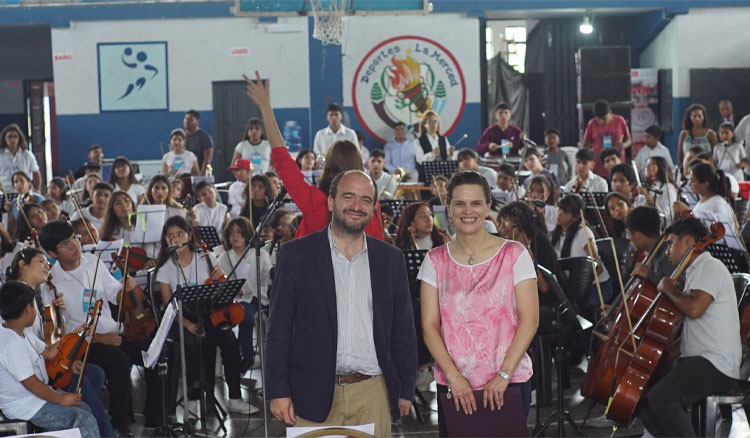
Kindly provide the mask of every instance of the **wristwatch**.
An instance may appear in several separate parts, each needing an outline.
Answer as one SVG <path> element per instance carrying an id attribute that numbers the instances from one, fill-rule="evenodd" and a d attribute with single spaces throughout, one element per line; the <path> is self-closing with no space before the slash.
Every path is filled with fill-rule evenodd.
<path id="1" fill-rule="evenodd" d="M 498 375 L 504 379 L 510 382 L 511 380 L 511 375 L 502 370 L 501 370 L 497 372 Z"/>

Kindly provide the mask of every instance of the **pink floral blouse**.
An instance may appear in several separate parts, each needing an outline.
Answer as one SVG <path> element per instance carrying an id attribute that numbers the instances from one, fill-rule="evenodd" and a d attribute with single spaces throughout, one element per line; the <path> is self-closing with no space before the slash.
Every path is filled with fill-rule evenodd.
<path id="1" fill-rule="evenodd" d="M 499 371 L 507 352 L 516 333 L 519 322 L 516 306 L 515 287 L 521 281 L 532 278 L 536 279 L 536 273 L 529 252 L 518 242 L 507 240 L 493 257 L 481 263 L 470 265 L 459 264 L 451 255 L 447 244 L 429 251 L 417 277 L 438 289 L 441 324 L 441 333 L 449 354 L 461 373 L 469 382 L 473 390 L 480 390 Z M 526 382 L 532 375 L 532 364 L 529 355 L 525 354 L 512 374 L 511 382 Z M 435 376 L 437 383 L 444 385 L 449 383 L 440 366 L 435 364 Z"/>

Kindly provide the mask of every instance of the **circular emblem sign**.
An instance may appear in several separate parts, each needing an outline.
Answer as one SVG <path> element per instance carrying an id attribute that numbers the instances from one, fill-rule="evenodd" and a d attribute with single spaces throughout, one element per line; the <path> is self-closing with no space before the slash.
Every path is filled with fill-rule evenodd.
<path id="1" fill-rule="evenodd" d="M 353 106 L 358 118 L 366 130 L 378 141 L 384 142 L 393 138 L 393 128 L 397 122 L 404 122 L 410 130 L 418 131 L 418 125 L 423 113 L 429 110 L 435 111 L 441 117 L 441 132 L 446 135 L 451 133 L 459 121 L 465 104 L 466 90 L 463 73 L 453 54 L 435 41 L 420 36 L 399 36 L 384 41 L 378 44 L 366 54 L 358 66 L 353 79 L 352 94 Z"/>

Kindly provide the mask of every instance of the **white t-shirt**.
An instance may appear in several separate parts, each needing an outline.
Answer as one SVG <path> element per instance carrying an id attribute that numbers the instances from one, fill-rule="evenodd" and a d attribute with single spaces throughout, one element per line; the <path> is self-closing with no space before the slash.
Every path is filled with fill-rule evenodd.
<path id="1" fill-rule="evenodd" d="M 0 325 L 0 389 L 0 408 L 4 415 L 12 419 L 30 420 L 47 402 L 31 393 L 21 382 L 35 375 L 40 381 L 47 383 L 48 377 L 44 360 L 40 353 L 46 348 L 44 342 L 33 334 L 29 328 L 24 329 L 24 337 L 19 336 L 15 331 Z"/>
<path id="2" fill-rule="evenodd" d="M 673 204 L 677 200 L 677 189 L 673 184 L 669 183 L 665 184 L 658 181 L 654 186 L 654 189 L 661 191 L 661 194 L 651 193 L 655 200 L 655 206 L 659 212 L 665 215 L 667 225 L 671 224 L 673 217 L 674 217 Z"/>
<path id="3" fill-rule="evenodd" d="M 11 181 L 12 174 L 18 171 L 24 171 L 29 177 L 33 178 L 33 172 L 39 171 L 39 166 L 33 153 L 26 149 L 19 148 L 14 156 L 6 146 L 0 150 L 0 178 L 6 190 L 10 193 L 16 193 Z"/>
<path id="4" fill-rule="evenodd" d="M 119 185 L 115 184 L 115 191 L 124 191 L 129 194 L 132 200 L 134 204 L 138 205 L 138 197 L 145 194 L 146 188 L 141 184 L 137 183 L 133 183 L 127 191 L 123 190 Z"/>
<path id="5" fill-rule="evenodd" d="M 171 151 L 165 154 L 162 159 L 162 163 L 166 163 L 170 175 L 176 175 L 191 174 L 193 163 L 198 163 L 198 158 L 194 153 L 186 149 L 183 153 L 178 155 Z"/>
<path id="6" fill-rule="evenodd" d="M 377 188 L 378 198 L 382 200 L 385 199 L 392 199 L 395 192 L 397 188 L 397 182 L 395 177 L 392 177 L 388 172 L 383 172 L 380 177 L 376 180 L 374 180 Z"/>
<path id="7" fill-rule="evenodd" d="M 187 266 L 183 266 L 181 271 L 171 258 L 160 267 L 156 278 L 156 282 L 168 284 L 173 292 L 176 289 L 177 285 L 186 286 L 186 279 L 189 286 L 204 284 L 210 276 L 208 265 L 202 254 L 195 253 L 192 262 Z M 212 266 L 216 266 L 217 260 L 210 254 Z"/>
<path id="8" fill-rule="evenodd" d="M 728 175 L 732 175 L 739 181 L 744 181 L 743 169 L 736 167 L 738 163 L 747 158 L 745 150 L 740 143 L 729 144 L 726 142 L 721 142 L 714 146 L 713 153 L 717 168 L 722 170 Z"/>
<path id="9" fill-rule="evenodd" d="M 555 229 L 557 225 L 557 221 L 558 207 L 551 205 L 545 205 L 544 210 L 544 220 L 546 228 L 548 233 L 551 233 Z"/>
<path id="10" fill-rule="evenodd" d="M 429 250 L 433 248 L 433 243 L 431 234 L 429 234 L 424 237 L 420 239 L 415 239 L 416 243 L 419 250 Z"/>
<path id="11" fill-rule="evenodd" d="M 326 127 L 317 131 L 314 140 L 314 146 L 313 150 L 316 155 L 325 155 L 332 144 L 339 140 L 349 140 L 355 145 L 359 145 L 358 139 L 355 131 L 341 124 L 338 131 L 334 133 L 328 125 Z"/>
<path id="12" fill-rule="evenodd" d="M 236 217 L 240 215 L 241 208 L 244 201 L 244 192 L 246 188 L 246 183 L 239 181 L 235 181 L 229 186 L 228 193 L 228 201 L 231 206 L 231 216 Z"/>
<path id="13" fill-rule="evenodd" d="M 221 235 L 225 219 L 228 217 L 228 209 L 226 205 L 217 202 L 216 206 L 212 209 L 208 207 L 205 203 L 201 202 L 193 207 L 194 212 L 201 226 L 208 226 L 210 225 L 214 227 L 219 235 Z"/>
<path id="14" fill-rule="evenodd" d="M 585 257 L 589 256 L 588 248 L 588 244 L 585 236 L 592 240 L 592 245 L 595 249 L 595 235 L 589 228 L 580 226 L 571 244 L 569 257 Z M 558 258 L 562 258 L 561 253 L 565 241 L 565 237 L 563 234 L 556 245 L 554 245 L 555 252 L 557 253 Z M 600 282 L 607 281 L 610 277 L 605 265 L 602 265 L 602 272 L 597 275 Z"/>
<path id="15" fill-rule="evenodd" d="M 117 304 L 117 295 L 121 288 L 121 283 L 112 277 L 103 263 L 99 260 L 99 267 L 97 272 L 96 267 L 97 257 L 91 254 L 82 254 L 80 265 L 75 269 L 65 272 L 60 263 L 56 263 L 49 272 L 53 277 L 53 283 L 58 291 L 63 292 L 62 297 L 65 303 L 64 315 L 67 329 L 73 329 L 85 323 L 89 302 L 92 307 L 97 299 L 103 299 L 102 311 L 97 326 L 97 333 L 111 333 L 117 331 L 117 325 L 115 321 L 116 315 L 112 315 L 110 307 L 107 303 Z M 90 289 L 96 273 L 96 283 L 94 289 L 94 295 L 92 300 Z M 45 288 L 45 302 L 52 302 L 50 292 Z"/>
<path id="16" fill-rule="evenodd" d="M 587 180 L 584 182 L 583 187 L 585 189 L 592 192 L 608 192 L 609 190 L 607 182 L 605 179 L 597 175 L 592 171 L 590 171 Z M 565 186 L 565 191 L 569 192 L 573 191 L 579 179 L 575 175 Z"/>
<path id="17" fill-rule="evenodd" d="M 518 285 L 521 281 L 532 278 L 536 279 L 536 271 L 530 255 L 528 251 L 524 249 L 515 262 L 513 269 L 513 276 L 514 286 Z M 430 257 L 425 257 L 417 277 L 420 280 L 437 288 L 438 284 L 436 272 Z M 507 239 L 490 259 L 474 264 L 474 266 L 489 262 L 498 256 L 507 241 Z M 458 264 L 453 258 L 451 254 L 451 261 Z"/>
<path id="18" fill-rule="evenodd" d="M 256 145 L 254 145 L 247 140 L 244 140 L 236 145 L 235 150 L 240 153 L 242 158 L 250 160 L 253 166 L 253 175 L 258 175 L 263 174 L 268 171 L 270 165 L 271 147 L 267 140 L 261 140 L 261 142 Z"/>
<path id="19" fill-rule="evenodd" d="M 495 188 L 497 185 L 497 172 L 493 169 L 488 167 L 482 166 L 478 166 L 477 172 L 484 177 L 488 184 L 491 188 Z"/>
<path id="20" fill-rule="evenodd" d="M 68 217 L 72 216 L 73 213 L 77 211 L 74 202 L 70 199 L 65 199 L 59 204 L 57 204 L 61 214 L 64 212 L 68 214 Z"/>
<path id="21" fill-rule="evenodd" d="M 103 223 L 105 215 L 100 218 L 94 217 L 90 210 L 93 206 L 88 207 L 84 208 L 83 207 L 81 211 L 84 217 L 84 218 L 88 219 L 97 230 L 101 230 Z M 70 216 L 70 221 L 72 222 L 76 220 L 80 217 L 77 210 Z"/>
<path id="22" fill-rule="evenodd" d="M 669 149 L 660 142 L 652 149 L 647 146 L 642 147 L 639 151 L 634 160 L 640 175 L 641 179 L 645 181 L 646 175 L 645 169 L 649 158 L 654 157 L 661 157 L 665 159 L 668 165 L 670 173 L 672 172 L 674 167 Z"/>
<path id="23" fill-rule="evenodd" d="M 234 274 L 227 280 L 246 279 L 241 291 L 242 295 L 238 297 L 238 301 L 251 302 L 253 298 L 257 297 L 256 261 L 255 252 L 251 250 L 239 264 Z M 269 304 L 269 300 L 267 292 L 271 283 L 270 272 L 272 265 L 270 256 L 267 250 L 260 250 L 260 261 L 261 271 L 260 275 L 261 283 L 261 303 L 265 305 Z M 230 272 L 239 259 L 239 255 L 233 250 L 226 251 L 223 247 L 217 247 L 214 252 L 217 256 L 218 263 L 227 276 Z"/>
<path id="24" fill-rule="evenodd" d="M 712 296 L 713 300 L 703 314 L 696 319 L 685 316 L 680 349 L 682 357 L 699 356 L 706 358 L 722 373 L 735 379 L 739 378 L 739 370 L 741 355 L 740 329 L 736 295 L 731 275 L 724 264 L 711 256 L 710 252 L 704 252 L 697 256 L 685 272 L 686 277 L 684 293 L 694 290 L 701 290 Z"/>
<path id="25" fill-rule="evenodd" d="M 726 244 L 731 247 L 745 250 L 738 243 L 737 233 L 735 229 L 736 218 L 733 210 L 727 201 L 719 195 L 715 195 L 710 198 L 698 202 L 693 209 L 693 215 L 698 218 L 704 221 L 707 227 L 713 222 L 719 221 L 724 224 L 725 231 L 724 240 L 719 242 Z"/>

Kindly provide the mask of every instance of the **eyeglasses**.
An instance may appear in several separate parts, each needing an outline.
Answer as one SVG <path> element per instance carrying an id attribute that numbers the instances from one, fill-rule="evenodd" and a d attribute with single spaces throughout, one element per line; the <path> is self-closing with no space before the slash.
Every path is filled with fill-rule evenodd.
<path id="1" fill-rule="evenodd" d="M 81 240 L 81 236 L 79 235 L 75 235 L 70 238 L 57 244 L 58 248 L 66 249 L 67 250 L 76 249 Z"/>
<path id="2" fill-rule="evenodd" d="M 16 134 L 6 134 L 5 137 L 7 139 L 17 139 L 20 137 Z"/>

